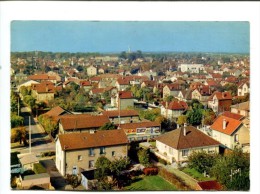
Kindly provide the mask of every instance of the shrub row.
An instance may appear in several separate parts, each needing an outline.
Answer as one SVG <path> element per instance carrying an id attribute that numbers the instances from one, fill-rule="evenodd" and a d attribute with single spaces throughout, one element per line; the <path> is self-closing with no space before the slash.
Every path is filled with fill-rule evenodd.
<path id="1" fill-rule="evenodd" d="M 163 168 L 159 168 L 159 175 L 164 178 L 164 179 L 168 181 L 177 187 L 178 190 L 191 190 L 184 182 L 184 181 L 180 179 L 180 178 L 176 176 L 172 173 Z"/>
<path id="2" fill-rule="evenodd" d="M 42 157 L 50 156 L 54 156 L 55 154 L 55 152 L 53 151 L 48 151 L 50 152 L 46 152 L 42 153 Z"/>
<path id="3" fill-rule="evenodd" d="M 149 168 L 144 168 L 143 171 L 146 176 L 151 175 L 157 175 L 158 173 L 158 168 L 156 167 L 147 167 Z"/>

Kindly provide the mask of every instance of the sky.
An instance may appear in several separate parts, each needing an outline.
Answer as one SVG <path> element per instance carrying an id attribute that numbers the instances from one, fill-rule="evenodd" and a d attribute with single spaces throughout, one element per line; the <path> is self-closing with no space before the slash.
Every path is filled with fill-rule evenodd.
<path id="1" fill-rule="evenodd" d="M 144 52 L 216 52 L 239 53 L 249 53 L 250 47 L 249 43 L 250 41 L 250 26 L 249 22 L 173 22 L 163 21 L 159 22 L 147 21 L 81 21 L 12 21 L 11 26 L 11 52 L 32 51 L 67 52 L 118 52 L 127 51 L 129 47 L 133 51 L 140 50 Z"/>

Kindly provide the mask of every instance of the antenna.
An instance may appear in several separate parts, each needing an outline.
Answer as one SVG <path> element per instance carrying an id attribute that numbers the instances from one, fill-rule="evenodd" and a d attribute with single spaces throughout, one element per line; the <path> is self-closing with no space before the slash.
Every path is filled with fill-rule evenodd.
<path id="1" fill-rule="evenodd" d="M 29 115 L 29 143 L 30 141 L 29 146 L 29 153 L 31 153 L 31 118 Z"/>

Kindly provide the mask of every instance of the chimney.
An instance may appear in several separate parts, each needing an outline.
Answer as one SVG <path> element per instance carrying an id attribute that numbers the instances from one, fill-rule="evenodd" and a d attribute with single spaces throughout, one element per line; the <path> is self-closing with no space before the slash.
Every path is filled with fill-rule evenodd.
<path id="1" fill-rule="evenodd" d="M 188 124 L 184 123 L 183 135 L 186 136 L 186 129 L 187 125 Z"/>
<path id="2" fill-rule="evenodd" d="M 226 119 L 223 119 L 223 129 L 226 129 Z"/>

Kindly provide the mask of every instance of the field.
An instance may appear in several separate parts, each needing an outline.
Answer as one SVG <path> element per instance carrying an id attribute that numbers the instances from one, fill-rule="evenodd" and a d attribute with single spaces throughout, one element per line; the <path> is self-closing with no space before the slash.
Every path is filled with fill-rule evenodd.
<path id="1" fill-rule="evenodd" d="M 157 175 L 158 176 L 148 176 L 137 178 L 136 182 L 133 183 L 129 186 L 125 187 L 125 190 L 140 191 L 175 191 L 177 190 L 175 186 L 166 181 L 161 177 Z"/>

